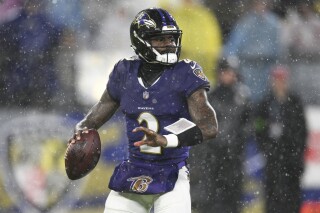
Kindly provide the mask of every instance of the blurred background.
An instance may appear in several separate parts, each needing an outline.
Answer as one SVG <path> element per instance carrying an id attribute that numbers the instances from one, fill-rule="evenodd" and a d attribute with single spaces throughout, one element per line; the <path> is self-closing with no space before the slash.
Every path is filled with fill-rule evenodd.
<path id="1" fill-rule="evenodd" d="M 305 170 L 301 182 L 304 200 L 301 212 L 306 213 L 320 212 L 320 55 L 320 0 L 265 0 L 263 3 L 270 16 L 264 16 L 270 25 L 256 25 L 249 21 L 242 30 L 238 27 L 243 19 L 252 9 L 252 0 L 110 0 L 106 1 L 100 0 L 0 0 L 0 172 L 0 212 L 102 212 L 108 192 L 108 181 L 115 165 L 126 156 L 126 146 L 125 127 L 121 113 L 117 112 L 113 118 L 99 130 L 102 141 L 103 152 L 100 161 L 94 171 L 81 180 L 72 182 L 67 179 L 64 169 L 64 156 L 68 138 L 72 136 L 74 124 L 81 119 L 100 97 L 105 88 L 110 73 L 115 63 L 122 58 L 135 55 L 130 47 L 129 26 L 135 15 L 144 8 L 157 6 L 166 9 L 174 16 L 183 32 L 181 58 L 187 58 L 197 61 L 203 68 L 213 87 L 217 84 L 216 73 L 217 60 L 222 56 L 232 58 L 239 66 L 243 79 L 252 91 L 252 102 L 256 101 L 269 89 L 263 84 L 269 79 L 268 70 L 277 63 L 286 64 L 290 69 L 291 88 L 302 97 L 308 126 L 308 145 L 305 155 Z M 244 190 L 243 200 L 245 207 L 243 212 L 262 213 L 264 203 L 261 183 L 264 160 L 254 142 L 248 141 L 246 149 L 246 159 L 243 163 L 245 167 L 246 180 L 243 184 Z M 253 77 L 252 70 L 266 70 L 266 74 Z"/>

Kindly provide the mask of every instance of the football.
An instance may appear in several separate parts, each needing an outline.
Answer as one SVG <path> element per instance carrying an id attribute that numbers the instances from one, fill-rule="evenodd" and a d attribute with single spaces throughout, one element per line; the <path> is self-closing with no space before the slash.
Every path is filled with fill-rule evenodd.
<path id="1" fill-rule="evenodd" d="M 65 167 L 67 175 L 71 180 L 76 180 L 81 178 L 85 176 L 93 170 L 97 164 L 99 160 L 101 152 L 101 143 L 99 133 L 94 129 L 89 129 L 87 133 L 82 132 L 81 138 L 74 143 L 69 144 L 65 154 Z"/>

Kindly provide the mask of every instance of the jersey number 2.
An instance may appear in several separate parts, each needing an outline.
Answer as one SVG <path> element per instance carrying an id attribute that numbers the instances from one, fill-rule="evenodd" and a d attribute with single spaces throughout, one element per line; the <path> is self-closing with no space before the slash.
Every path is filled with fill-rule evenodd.
<path id="1" fill-rule="evenodd" d="M 156 132 L 158 132 L 159 128 L 159 124 L 158 121 L 155 116 L 150 113 L 146 112 L 142 112 L 144 113 L 141 113 L 137 120 L 138 120 L 139 124 L 141 124 L 144 122 L 146 122 L 147 128 L 148 128 Z M 147 145 L 143 145 L 140 147 L 140 151 L 144 153 L 155 154 L 161 154 L 161 147 L 152 147 Z M 145 135 L 144 138 L 146 137 Z"/>

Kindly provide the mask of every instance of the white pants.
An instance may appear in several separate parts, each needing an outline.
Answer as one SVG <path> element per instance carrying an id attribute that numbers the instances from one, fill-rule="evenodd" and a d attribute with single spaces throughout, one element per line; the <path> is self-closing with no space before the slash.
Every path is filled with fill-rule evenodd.
<path id="1" fill-rule="evenodd" d="M 180 169 L 177 181 L 173 190 L 169 192 L 159 195 L 142 195 L 130 193 L 123 193 L 117 192 L 112 190 L 109 194 L 105 204 L 105 208 L 104 213 L 150 213 L 148 212 L 157 213 L 191 213 L 190 183 L 189 182 L 189 171 L 185 166 Z"/>

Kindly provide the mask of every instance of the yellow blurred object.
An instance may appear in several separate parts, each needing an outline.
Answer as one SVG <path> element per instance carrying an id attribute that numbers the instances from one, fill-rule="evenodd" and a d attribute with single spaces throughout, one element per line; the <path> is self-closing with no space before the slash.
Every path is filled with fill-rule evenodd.
<path id="1" fill-rule="evenodd" d="M 82 195 L 84 197 L 95 197 L 93 196 L 100 197 L 107 197 L 106 195 L 111 191 L 108 187 L 109 180 L 113 172 L 115 165 L 113 164 L 108 165 L 104 163 L 99 163 L 96 168 L 86 177 L 87 179 L 88 184 L 85 185 Z"/>
<path id="2" fill-rule="evenodd" d="M 183 32 L 182 43 L 181 59 L 185 59 L 185 58 L 196 61 L 202 67 L 205 74 L 210 81 L 212 87 L 216 82 L 215 70 L 222 46 L 222 33 L 218 22 L 213 12 L 202 5 L 191 0 L 181 0 L 174 4 L 170 1 L 163 0 L 160 4 L 161 7 L 169 11 L 177 21 L 178 25 Z"/>
<path id="3" fill-rule="evenodd" d="M 1 175 L 0 176 L 0 211 L 3 208 L 7 208 L 12 207 L 13 203 L 12 201 L 7 194 L 5 190 L 3 181 Z M 3 172 L 5 172 L 4 170 Z"/>
<path id="4" fill-rule="evenodd" d="M 65 143 L 61 141 L 58 139 L 53 138 L 49 138 L 43 142 L 42 150 L 41 155 L 40 162 L 42 170 L 46 173 L 49 173 L 55 171 L 55 172 L 59 171 L 64 173 L 65 168 L 64 161 L 64 156 L 66 147 Z"/>
<path id="5" fill-rule="evenodd" d="M 108 146 L 118 144 L 121 137 L 123 133 L 122 130 L 125 128 L 119 123 L 112 123 L 105 127 L 101 127 L 99 131 L 99 133 L 101 140 L 102 145 L 102 149 L 104 149 L 104 146 Z"/>
<path id="6" fill-rule="evenodd" d="M 316 12 L 316 13 L 320 14 L 320 0 L 316 0 L 314 3 L 314 8 Z"/>

